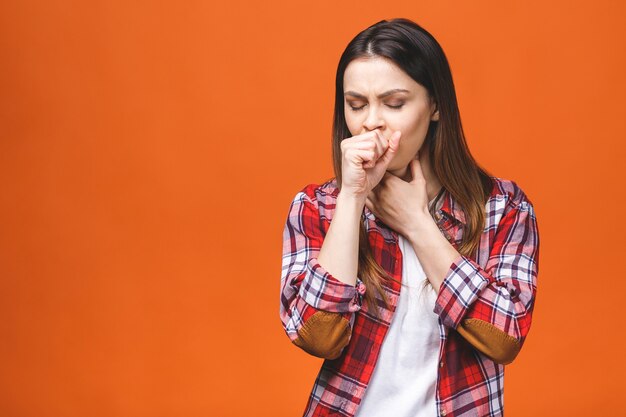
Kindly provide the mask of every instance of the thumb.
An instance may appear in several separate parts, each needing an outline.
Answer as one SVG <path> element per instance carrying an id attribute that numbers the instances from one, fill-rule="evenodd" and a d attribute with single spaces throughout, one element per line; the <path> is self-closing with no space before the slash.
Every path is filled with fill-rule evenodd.
<path id="1" fill-rule="evenodd" d="M 391 136 L 388 143 L 389 145 L 387 149 L 383 155 L 379 160 L 386 166 L 391 160 L 395 154 L 399 147 L 399 143 L 401 135 L 401 131 L 395 131 Z"/>

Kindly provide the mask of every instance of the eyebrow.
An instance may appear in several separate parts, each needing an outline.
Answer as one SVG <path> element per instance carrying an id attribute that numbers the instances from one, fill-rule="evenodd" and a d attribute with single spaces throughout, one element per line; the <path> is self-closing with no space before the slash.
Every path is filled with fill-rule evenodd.
<path id="1" fill-rule="evenodd" d="M 405 89 L 395 88 L 397 89 L 392 89 L 382 93 L 376 97 L 381 98 L 383 98 L 390 95 L 395 94 L 393 93 L 404 92 L 409 93 L 410 91 Z M 359 98 L 363 99 L 367 98 L 365 96 L 356 92 L 352 91 L 348 91 L 344 93 L 344 96 L 349 95 Z"/>

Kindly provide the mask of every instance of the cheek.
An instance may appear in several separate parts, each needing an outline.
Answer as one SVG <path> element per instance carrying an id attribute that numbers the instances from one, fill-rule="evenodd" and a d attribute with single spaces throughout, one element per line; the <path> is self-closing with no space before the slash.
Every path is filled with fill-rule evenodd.
<path id="1" fill-rule="evenodd" d="M 393 126 L 392 130 L 402 130 L 402 137 L 400 141 L 400 145 L 396 155 L 394 158 L 399 162 L 408 162 L 412 159 L 423 144 L 428 127 L 428 121 L 420 119 L 421 120 L 414 120 L 409 123 L 404 122 Z"/>
<path id="2" fill-rule="evenodd" d="M 346 112 L 345 115 L 346 124 L 349 130 L 353 136 L 355 135 L 358 130 L 359 123 L 358 122 L 355 117 Z"/>
<path id="3" fill-rule="evenodd" d="M 403 134 L 403 139 L 405 139 L 406 147 L 417 147 L 421 146 L 421 143 L 425 137 L 429 124 L 429 120 L 427 116 L 425 117 L 419 116 L 421 117 L 410 120 L 404 119 L 394 124 L 392 130 L 401 130 Z M 401 138 L 401 146 L 403 141 Z M 402 151 L 402 145 L 400 149 Z"/>

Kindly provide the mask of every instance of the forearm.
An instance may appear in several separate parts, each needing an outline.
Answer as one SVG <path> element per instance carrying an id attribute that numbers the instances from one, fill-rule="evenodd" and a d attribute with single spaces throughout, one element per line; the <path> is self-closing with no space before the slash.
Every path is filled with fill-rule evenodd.
<path id="1" fill-rule="evenodd" d="M 453 247 L 443 235 L 439 228 L 430 215 L 425 213 L 419 216 L 412 230 L 407 238 L 411 244 L 428 279 L 436 291 L 439 292 L 441 284 L 448 273 L 450 266 L 454 260 L 461 256 L 459 252 Z"/>
<path id="2" fill-rule="evenodd" d="M 318 259 L 319 264 L 337 279 L 348 284 L 355 285 L 357 277 L 358 263 L 359 230 L 363 208 L 366 200 L 340 192 L 337 197 L 334 215 L 321 247 Z"/>
<path id="3" fill-rule="evenodd" d="M 446 326 L 454 329 L 478 350 L 500 364 L 507 364 L 513 361 L 519 352 L 530 327 L 536 287 L 538 248 L 538 238 L 536 222 L 531 204 L 522 202 L 504 213 L 496 231 L 488 260 L 480 265 L 474 260 L 457 252 L 439 230 L 438 226 L 431 218 L 424 216 L 412 227 L 409 239 L 430 281 L 437 292 L 434 311 Z"/>
<path id="4" fill-rule="evenodd" d="M 329 228 L 322 223 L 316 186 L 310 185 L 297 194 L 290 207 L 283 233 L 283 249 L 281 278 L 280 317 L 287 335 L 294 344 L 312 355 L 328 359 L 336 359 L 351 339 L 350 319 L 356 311 L 360 310 L 365 286 L 356 276 L 358 253 L 358 242 L 359 224 L 363 206 L 353 200 L 329 198 L 323 202 L 329 209 L 331 202 L 337 205 Z M 353 279 L 352 283 L 342 280 Z"/>

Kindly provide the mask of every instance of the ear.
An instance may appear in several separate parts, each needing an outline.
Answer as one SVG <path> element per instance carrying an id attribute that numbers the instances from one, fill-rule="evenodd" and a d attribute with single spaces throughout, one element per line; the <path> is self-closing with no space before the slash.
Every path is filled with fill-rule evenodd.
<path id="1" fill-rule="evenodd" d="M 439 119 L 439 112 L 437 108 L 437 104 L 438 103 L 434 102 L 434 108 L 436 109 L 434 113 L 431 116 L 431 120 L 434 121 L 438 121 Z"/>

